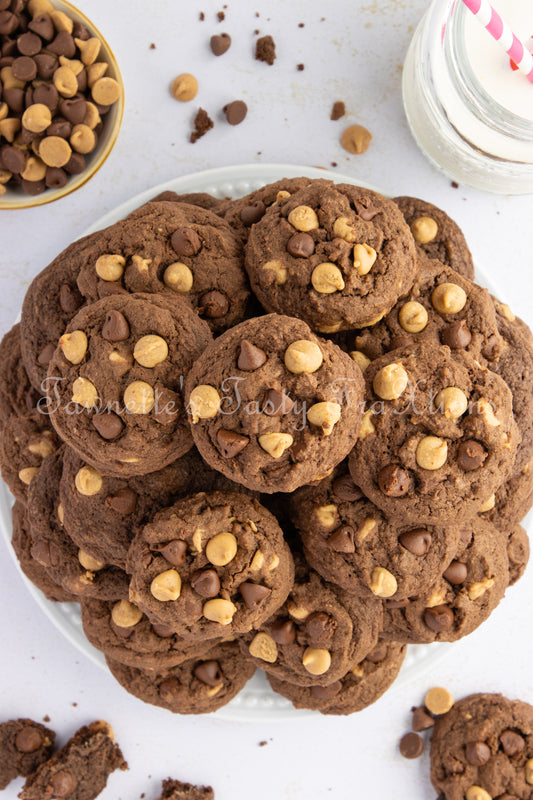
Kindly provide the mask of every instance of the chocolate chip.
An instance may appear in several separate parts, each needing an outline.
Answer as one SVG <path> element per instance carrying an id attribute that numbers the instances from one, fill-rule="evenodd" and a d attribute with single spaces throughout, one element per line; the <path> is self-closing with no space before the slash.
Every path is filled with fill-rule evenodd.
<path id="1" fill-rule="evenodd" d="M 261 411 L 268 416 L 281 416 L 290 413 L 294 406 L 294 402 L 284 391 L 280 391 L 276 389 L 270 389 L 265 397 Z"/>
<path id="2" fill-rule="evenodd" d="M 0 11 L 0 34 L 8 36 L 16 30 L 18 26 L 18 20 L 16 15 L 7 10 L 3 10 L 5 11 Z"/>
<path id="3" fill-rule="evenodd" d="M 460 320 L 452 323 L 442 330 L 440 336 L 442 344 L 446 345 L 452 349 L 464 349 L 470 344 L 472 336 L 468 327 L 464 320 Z"/>
<path id="4" fill-rule="evenodd" d="M 174 566 L 181 566 L 186 562 L 187 550 L 187 545 L 185 541 L 177 539 L 175 539 L 159 547 L 158 550 L 165 559 L 167 561 Z"/>
<path id="5" fill-rule="evenodd" d="M 452 610 L 446 605 L 442 604 L 431 608 L 426 608 L 424 612 L 424 621 L 427 627 L 434 632 L 437 633 L 443 632 L 448 630 L 454 625 L 454 615 Z"/>
<path id="6" fill-rule="evenodd" d="M 4 100 L 12 111 L 18 114 L 22 113 L 24 108 L 27 103 L 24 91 L 19 88 L 14 87 L 10 88 L 4 89 L 3 96 Z M 30 141 L 37 137 L 35 134 L 30 134 Z M 24 128 L 22 128 L 21 134 L 26 133 L 30 133 Z M 30 99 L 30 105 L 32 104 Z"/>
<path id="7" fill-rule="evenodd" d="M 172 703 L 179 695 L 181 687 L 180 688 L 180 683 L 175 677 L 170 677 L 163 680 L 159 685 L 159 694 L 162 700 L 167 703 Z"/>
<path id="8" fill-rule="evenodd" d="M 76 52 L 76 46 L 73 37 L 66 31 L 59 31 L 53 40 L 47 46 L 47 50 L 59 56 L 65 56 L 68 58 L 73 58 Z"/>
<path id="9" fill-rule="evenodd" d="M 55 346 L 50 343 L 45 345 L 38 356 L 37 360 L 39 364 L 43 366 L 47 366 L 50 362 L 55 351 Z"/>
<path id="10" fill-rule="evenodd" d="M 231 125 L 238 125 L 245 119 L 248 109 L 246 103 L 240 100 L 236 100 L 224 106 L 223 109 L 227 122 Z"/>
<path id="11" fill-rule="evenodd" d="M 296 635 L 296 626 L 292 620 L 278 620 L 270 625 L 269 630 L 272 637 L 277 644 L 284 645 L 295 643 Z"/>
<path id="12" fill-rule="evenodd" d="M 419 556 L 425 555 L 428 551 L 432 541 L 431 533 L 424 529 L 415 529 L 402 533 L 398 538 L 400 544 L 409 552 L 414 555 Z"/>
<path id="13" fill-rule="evenodd" d="M 416 732 L 426 730 L 434 726 L 435 723 L 433 718 L 423 706 L 413 708 L 412 729 Z"/>
<path id="14" fill-rule="evenodd" d="M 230 305 L 226 296 L 219 291 L 213 290 L 203 295 L 200 299 L 200 304 L 198 309 L 198 313 L 211 319 L 216 319 L 222 317 L 228 312 Z"/>
<path id="15" fill-rule="evenodd" d="M 136 508 L 138 496 L 130 487 L 125 487 L 120 489 L 113 495 L 106 496 L 105 505 L 121 515 L 128 515 L 134 512 Z"/>
<path id="16" fill-rule="evenodd" d="M 307 233 L 303 232 L 299 232 L 292 235 L 288 241 L 286 247 L 287 252 L 294 257 L 308 258 L 315 252 L 315 243 L 312 237 Z"/>
<path id="17" fill-rule="evenodd" d="M 239 434 L 229 430 L 221 429 L 217 432 L 217 444 L 222 456 L 225 458 L 233 458 L 244 450 L 250 441 L 249 437 Z"/>
<path id="18" fill-rule="evenodd" d="M 81 97 L 74 97 L 72 98 L 64 99 L 60 102 L 59 107 L 60 112 L 68 121 L 74 125 L 83 123 L 87 112 L 87 102 Z"/>
<path id="19" fill-rule="evenodd" d="M 385 660 L 388 652 L 388 645 L 384 642 L 379 642 L 374 648 L 365 658 L 365 660 L 374 663 L 380 663 Z"/>
<path id="20" fill-rule="evenodd" d="M 224 54 L 229 48 L 231 44 L 231 39 L 230 35 L 226 33 L 223 33 L 219 35 L 213 35 L 210 40 L 210 46 L 212 53 L 216 56 L 220 56 Z"/>
<path id="21" fill-rule="evenodd" d="M 237 363 L 238 368 L 245 371 L 253 371 L 261 367 L 266 362 L 267 358 L 266 353 L 260 348 L 254 345 L 244 338 L 240 343 L 240 352 Z"/>
<path id="22" fill-rule="evenodd" d="M 37 66 L 34 60 L 28 56 L 19 56 L 21 57 L 15 58 L 11 66 L 13 75 L 17 79 L 26 82 L 32 81 L 37 75 Z"/>
<path id="23" fill-rule="evenodd" d="M 355 484 L 350 474 L 345 474 L 334 479 L 332 483 L 331 489 L 336 498 L 345 502 L 355 502 L 363 497 L 363 494 L 359 487 Z"/>
<path id="24" fill-rule="evenodd" d="M 328 614 L 324 612 L 314 612 L 305 620 L 304 628 L 310 642 L 313 646 L 320 647 L 328 646 L 327 645 L 333 635 L 336 625 L 334 619 Z"/>
<path id="25" fill-rule="evenodd" d="M 203 683 L 209 686 L 219 686 L 223 681 L 224 676 L 217 661 L 212 660 L 203 662 L 195 666 L 193 670 L 195 677 Z"/>
<path id="26" fill-rule="evenodd" d="M 49 136 L 57 136 L 61 138 L 68 139 L 70 138 L 72 131 L 72 124 L 61 116 L 56 116 L 46 130 L 46 134 Z"/>
<path id="27" fill-rule="evenodd" d="M 180 395 L 166 387 L 161 388 L 157 387 L 155 394 L 155 402 L 151 413 L 153 417 L 159 424 L 166 425 L 175 421 L 182 409 L 182 401 Z"/>
<path id="28" fill-rule="evenodd" d="M 128 293 L 126 289 L 119 283 L 115 281 L 114 282 L 101 280 L 97 284 L 97 292 L 100 299 L 113 295 L 124 294 Z"/>
<path id="29" fill-rule="evenodd" d="M 447 581 L 453 584 L 461 584 L 466 580 L 468 573 L 467 565 L 459 561 L 452 561 L 448 568 L 444 571 L 443 576 Z"/>
<path id="30" fill-rule="evenodd" d="M 389 464 L 380 471 L 378 475 L 378 484 L 382 493 L 390 497 L 401 497 L 405 495 L 412 489 L 413 481 L 408 471 L 398 465 L 393 464 Z"/>
<path id="31" fill-rule="evenodd" d="M 27 391 L 25 395 L 25 404 L 28 411 L 33 412 L 37 408 L 39 402 L 42 398 L 40 394 L 34 387 L 30 387 Z"/>
<path id="32" fill-rule="evenodd" d="M 472 439 L 461 442 L 458 448 L 457 457 L 457 465 L 465 471 L 472 471 L 481 467 L 488 455 L 484 447 L 477 441 Z"/>
<path id="33" fill-rule="evenodd" d="M 400 752 L 403 757 L 410 759 L 418 758 L 423 753 L 424 745 L 422 738 L 417 733 L 409 732 L 404 735 L 401 739 L 399 745 Z"/>
<path id="34" fill-rule="evenodd" d="M 391 338 L 388 350 L 389 352 L 398 348 L 413 345 L 413 338 L 403 335 L 398 335 Z"/>
<path id="35" fill-rule="evenodd" d="M 501 744 L 506 755 L 511 756 L 517 755 L 523 751 L 526 743 L 524 738 L 513 730 L 506 730 L 501 734 L 500 739 Z"/>
<path id="36" fill-rule="evenodd" d="M 245 582 L 240 585 L 239 590 L 248 608 L 252 610 L 259 608 L 264 601 L 271 595 L 271 590 L 264 586 L 250 582 Z"/>
<path id="37" fill-rule="evenodd" d="M 78 783 L 72 773 L 64 769 L 56 773 L 51 778 L 51 782 L 53 789 L 53 796 L 59 798 L 67 797 L 75 788 Z"/>
<path id="38" fill-rule="evenodd" d="M 31 552 L 31 557 L 43 567 L 47 568 L 52 566 L 51 550 L 49 541 L 40 540 L 32 544 L 30 552 Z"/>
<path id="39" fill-rule="evenodd" d="M 364 198 L 360 200 L 354 200 L 354 206 L 358 215 L 365 221 L 371 221 L 377 214 L 382 213 L 382 210 L 376 207 L 370 198 Z"/>
<path id="40" fill-rule="evenodd" d="M 48 107 L 51 111 L 55 111 L 57 109 L 59 101 L 59 94 L 56 88 L 53 84 L 46 84 L 44 83 L 37 86 L 33 89 L 33 95 L 32 102 L 42 104 Z"/>
<path id="41" fill-rule="evenodd" d="M 248 227 L 256 223 L 262 218 L 266 211 L 266 205 L 260 200 L 259 200 L 244 207 L 240 212 L 240 217 L 243 224 Z"/>
<path id="42" fill-rule="evenodd" d="M 185 256 L 194 256 L 199 252 L 202 246 L 202 243 L 200 238 L 196 231 L 191 228 L 178 228 L 173 233 L 171 237 L 171 244 L 174 250 L 178 255 Z"/>
<path id="43" fill-rule="evenodd" d="M 17 46 L 18 50 L 21 55 L 31 57 L 37 55 L 42 50 L 42 42 L 40 37 L 36 33 L 32 33 L 31 30 L 25 33 L 24 33 L 17 38 Z"/>
<path id="44" fill-rule="evenodd" d="M 44 192 L 46 188 L 45 180 L 31 181 L 23 179 L 20 184 L 23 190 L 28 194 L 34 196 L 38 195 Z"/>
<path id="45" fill-rule="evenodd" d="M 354 545 L 355 532 L 354 528 L 348 525 L 344 525 L 340 527 L 328 537 L 327 542 L 329 546 L 333 551 L 341 553 L 355 553 L 355 543 Z"/>
<path id="46" fill-rule="evenodd" d="M 43 738 L 41 732 L 34 727 L 27 725 L 22 728 L 17 734 L 15 738 L 15 746 L 18 751 L 24 753 L 29 753 L 34 752 L 40 748 L 43 744 Z"/>
<path id="47" fill-rule="evenodd" d="M 73 313 L 82 305 L 83 299 L 80 293 L 77 289 L 66 284 L 62 284 L 60 288 L 59 297 L 60 309 L 66 313 Z"/>
<path id="48" fill-rule="evenodd" d="M 491 749 L 483 742 L 468 742 L 465 747 L 465 753 L 467 762 L 472 766 L 482 766 L 488 762 L 491 756 Z"/>
<path id="49" fill-rule="evenodd" d="M 80 22 L 75 21 L 73 27 L 72 35 L 75 39 L 79 39 L 83 41 L 87 41 L 91 36 L 87 28 Z"/>
<path id="50" fill-rule="evenodd" d="M 314 685 L 311 688 L 311 695 L 318 700 L 327 701 L 332 699 L 338 695 L 342 688 L 342 682 L 338 680 L 333 683 L 326 686 Z"/>
<path id="51" fill-rule="evenodd" d="M 116 414 L 112 412 L 95 414 L 92 418 L 92 424 L 102 438 L 108 441 L 112 441 L 118 438 L 122 432 L 123 428 L 123 423 L 120 417 Z"/>
<path id="52" fill-rule="evenodd" d="M 201 570 L 194 573 L 191 578 L 191 586 L 193 590 L 203 598 L 209 598 L 216 597 L 220 590 L 220 581 L 215 570 L 211 569 L 206 570 Z"/>
<path id="53" fill-rule="evenodd" d="M 73 152 L 69 160 L 64 168 L 69 174 L 79 174 L 84 171 L 86 164 L 84 156 L 82 154 Z"/>
<path id="54" fill-rule="evenodd" d="M 35 55 L 34 60 L 37 65 L 38 77 L 44 80 L 50 80 L 59 65 L 58 60 L 51 54 L 43 53 Z"/>
<path id="55" fill-rule="evenodd" d="M 11 172 L 18 173 L 23 172 L 25 168 L 27 158 L 27 154 L 18 148 L 8 145 L 1 148 L 1 160 L 3 167 Z"/>
<path id="56" fill-rule="evenodd" d="M 49 41 L 54 37 L 55 29 L 51 17 L 46 12 L 35 17 L 28 25 L 29 30 L 38 35 L 42 39 Z"/>
<path id="57" fill-rule="evenodd" d="M 152 623 L 152 628 L 156 635 L 162 638 L 169 638 L 174 636 L 174 630 L 170 627 L 161 623 L 156 623 Z"/>
<path id="58" fill-rule="evenodd" d="M 130 332 L 129 324 L 123 314 L 115 309 L 114 309 L 107 312 L 105 321 L 102 330 L 102 338 L 107 341 L 115 342 L 123 341 L 129 338 Z"/>

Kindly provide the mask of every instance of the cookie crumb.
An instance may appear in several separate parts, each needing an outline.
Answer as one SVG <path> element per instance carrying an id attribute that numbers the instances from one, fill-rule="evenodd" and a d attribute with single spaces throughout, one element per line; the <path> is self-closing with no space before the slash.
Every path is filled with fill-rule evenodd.
<path id="1" fill-rule="evenodd" d="M 361 154 L 367 151 L 373 136 L 367 129 L 360 125 L 353 125 L 347 128 L 346 128 L 341 137 L 341 146 L 347 151 L 353 154 Z"/>
<path id="2" fill-rule="evenodd" d="M 335 121 L 339 119 L 344 116 L 346 112 L 345 103 L 342 101 L 335 101 L 333 104 L 330 116 L 331 120 Z"/>
<path id="3" fill-rule="evenodd" d="M 424 747 L 424 743 L 421 737 L 416 733 L 411 732 L 406 734 L 400 739 L 399 748 L 401 754 L 404 758 L 411 759 L 417 758 L 422 754 Z"/>
<path id="4" fill-rule="evenodd" d="M 205 19 L 205 13 L 202 11 L 200 11 L 199 14 L 199 19 L 200 21 L 204 21 Z"/>
<path id="5" fill-rule="evenodd" d="M 452 188 L 456 189 L 459 188 L 459 184 L 455 181 L 452 181 L 451 184 Z"/>
<path id="6" fill-rule="evenodd" d="M 207 112 L 202 108 L 199 109 L 194 119 L 194 129 L 190 135 L 190 142 L 194 143 L 206 133 L 215 126 Z"/>
<path id="7" fill-rule="evenodd" d="M 50 716 L 48 714 L 44 716 L 43 719 L 44 722 L 50 722 L 51 720 Z"/>
<path id="8" fill-rule="evenodd" d="M 79 706 L 78 705 L 78 703 L 76 702 L 72 702 L 72 706 L 75 707 Z"/>
<path id="9" fill-rule="evenodd" d="M 275 47 L 275 43 L 271 35 L 266 35 L 259 38 L 256 43 L 255 59 L 259 61 L 265 62 L 269 65 L 273 65 L 276 57 Z"/>
<path id="10" fill-rule="evenodd" d="M 263 747 L 267 745 L 269 743 L 265 740 L 264 740 L 260 742 L 259 743 L 258 747 Z"/>
<path id="11" fill-rule="evenodd" d="M 156 49 L 156 45 L 153 41 L 152 43 L 150 43 L 149 48 L 150 50 L 154 50 Z"/>
<path id="12" fill-rule="evenodd" d="M 298 22 L 298 27 L 301 28 L 303 28 L 305 25 L 305 23 L 301 22 L 299 24 Z"/>
<path id="13" fill-rule="evenodd" d="M 254 35 L 257 35 L 255 36 L 259 35 L 260 31 L 259 29 L 255 29 L 254 31 Z"/>
<path id="14" fill-rule="evenodd" d="M 302 63 L 298 64 L 297 65 L 297 70 L 299 71 L 303 71 L 305 69 L 305 65 Z"/>
<path id="15" fill-rule="evenodd" d="M 332 167 L 337 167 L 338 165 L 338 163 L 334 161 L 332 161 L 331 164 Z"/>
<path id="16" fill-rule="evenodd" d="M 219 22 L 220 22 L 224 21 L 225 17 L 225 15 L 224 11 L 220 11 L 218 12 L 217 13 L 217 18 Z"/>

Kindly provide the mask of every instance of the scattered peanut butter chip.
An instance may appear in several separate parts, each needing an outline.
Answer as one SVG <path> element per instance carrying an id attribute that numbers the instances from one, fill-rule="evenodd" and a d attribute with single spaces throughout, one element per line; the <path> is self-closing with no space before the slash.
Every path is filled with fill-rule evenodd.
<path id="1" fill-rule="evenodd" d="M 432 714 L 441 715 L 448 712 L 454 704 L 454 699 L 447 689 L 440 687 L 435 687 L 427 691 L 425 698 L 424 705 Z"/>
<path id="2" fill-rule="evenodd" d="M 368 150 L 373 135 L 365 128 L 359 125 L 352 125 L 345 129 L 341 137 L 341 146 L 347 151 L 353 154 L 362 154 Z"/>
<path id="3" fill-rule="evenodd" d="M 171 93 L 175 99 L 181 102 L 188 102 L 194 98 L 198 91 L 198 82 L 195 76 L 189 73 L 182 73 L 173 80 L 171 87 Z"/>

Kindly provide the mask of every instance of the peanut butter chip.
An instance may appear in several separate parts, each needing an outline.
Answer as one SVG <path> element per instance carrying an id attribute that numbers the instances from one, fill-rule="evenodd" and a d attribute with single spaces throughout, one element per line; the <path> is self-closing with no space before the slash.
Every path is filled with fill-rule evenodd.
<path id="1" fill-rule="evenodd" d="M 64 56 L 59 56 L 59 63 L 63 66 L 67 67 L 77 76 L 81 73 L 84 67 L 83 63 L 77 59 L 69 59 Z"/>
<path id="2" fill-rule="evenodd" d="M 336 525 L 338 518 L 338 507 L 334 504 L 330 504 L 328 505 L 320 506 L 316 508 L 314 513 L 320 525 L 328 529 L 332 528 Z"/>
<path id="3" fill-rule="evenodd" d="M 87 67 L 87 82 L 89 87 L 92 87 L 96 82 L 106 74 L 108 68 L 108 64 L 104 62 L 95 62 Z"/>
<path id="4" fill-rule="evenodd" d="M 59 344 L 65 358 L 71 363 L 76 365 L 81 363 L 84 358 L 87 351 L 88 343 L 86 334 L 80 330 L 76 330 L 71 333 L 67 333 L 60 337 Z"/>
<path id="5" fill-rule="evenodd" d="M 93 129 L 101 122 L 101 118 L 97 108 L 93 103 L 87 101 L 86 106 L 86 113 L 84 119 L 83 118 L 82 123 Z"/>
<path id="6" fill-rule="evenodd" d="M 308 411 L 307 418 L 311 424 L 321 428 L 324 435 L 328 436 L 332 433 L 334 426 L 341 420 L 341 405 L 335 402 L 321 402 L 311 406 Z"/>
<path id="7" fill-rule="evenodd" d="M 260 632 L 256 634 L 249 647 L 249 651 L 250 655 L 268 663 L 275 663 L 278 657 L 278 649 L 275 640 L 268 634 L 264 632 Z"/>
<path id="8" fill-rule="evenodd" d="M 96 404 L 98 400 L 98 393 L 96 388 L 91 381 L 83 377 L 79 377 L 74 382 L 72 388 L 72 401 L 77 404 L 87 409 L 93 408 Z"/>
<path id="9" fill-rule="evenodd" d="M 265 263 L 262 267 L 263 270 L 269 271 L 273 273 L 275 284 L 282 285 L 286 283 L 288 275 L 287 269 L 279 259 L 275 259 Z"/>
<path id="10" fill-rule="evenodd" d="M 364 372 L 371 362 L 371 360 L 361 351 L 356 350 L 349 353 L 349 354 L 352 359 L 360 368 Z"/>
<path id="11" fill-rule="evenodd" d="M 501 424 L 500 420 L 496 417 L 492 403 L 488 400 L 484 398 L 480 398 L 477 403 L 477 408 L 478 412 L 488 427 L 499 427 Z"/>
<path id="12" fill-rule="evenodd" d="M 261 434 L 258 438 L 259 443 L 261 448 L 271 456 L 276 459 L 281 457 L 285 451 L 293 445 L 293 439 L 292 435 L 284 433 L 274 433 Z"/>
<path id="13" fill-rule="evenodd" d="M 37 467 L 27 467 L 29 468 L 24 468 L 19 471 L 18 476 L 21 482 L 26 485 L 30 484 L 33 478 L 40 468 Z"/>
<path id="14" fill-rule="evenodd" d="M 415 219 L 411 224 L 411 230 L 415 241 L 419 244 L 426 244 L 434 240 L 438 232 L 438 224 L 433 218 L 426 216 L 422 216 Z"/>
<path id="15" fill-rule="evenodd" d="M 495 494 L 492 494 L 483 504 L 479 509 L 479 513 L 483 513 L 492 510 L 495 506 Z"/>
<path id="16" fill-rule="evenodd" d="M 206 546 L 205 553 L 209 562 L 215 566 L 224 566 L 230 563 L 234 558 L 237 552 L 238 547 L 236 537 L 232 534 L 228 532 L 223 532 L 216 535 L 209 540 Z"/>
<path id="17" fill-rule="evenodd" d="M 494 584 L 494 578 L 485 578 L 484 580 L 474 583 L 468 588 L 468 595 L 470 600 L 474 601 L 481 597 L 487 591 L 491 589 Z"/>
<path id="18" fill-rule="evenodd" d="M 340 269 L 334 264 L 330 262 L 324 262 L 317 265 L 314 269 L 311 276 L 311 282 L 315 290 L 322 294 L 331 294 L 337 291 L 342 291 L 345 287 L 345 283 Z"/>
<path id="19" fill-rule="evenodd" d="M 59 32 L 64 31 L 68 33 L 68 34 L 72 34 L 74 24 L 72 19 L 68 15 L 61 11 L 57 10 L 50 11 L 50 16 L 54 25 L 55 29 Z"/>
<path id="20" fill-rule="evenodd" d="M 443 413 L 446 418 L 456 420 L 464 414 L 468 407 L 468 399 L 463 391 L 456 387 L 447 387 L 439 392 L 435 399 L 435 405 L 437 409 Z"/>
<path id="21" fill-rule="evenodd" d="M 368 274 L 377 259 L 377 253 L 373 248 L 368 245 L 363 243 L 364 244 L 355 244 L 353 252 L 354 266 L 359 275 L 362 276 Z"/>
<path id="22" fill-rule="evenodd" d="M 25 168 L 21 175 L 24 180 L 33 181 L 39 181 L 45 178 L 47 168 L 45 163 L 38 157 L 34 156 L 30 156 L 26 162 Z"/>
<path id="23" fill-rule="evenodd" d="M 525 777 L 526 781 L 529 785 L 533 785 L 533 757 L 526 762 L 525 767 Z"/>
<path id="24" fill-rule="evenodd" d="M 396 592 L 398 587 L 396 577 L 389 571 L 382 567 L 377 567 L 372 571 L 371 578 L 370 589 L 376 597 L 387 598 L 392 597 Z"/>
<path id="25" fill-rule="evenodd" d="M 133 414 L 148 414 L 151 410 L 155 402 L 155 393 L 153 387 L 145 381 L 134 381 L 125 388 L 123 399 L 126 409 Z"/>
<path id="26" fill-rule="evenodd" d="M 437 715 L 441 715 L 448 712 L 454 704 L 453 698 L 449 691 L 441 687 L 434 687 L 426 693 L 424 704 L 430 713 Z"/>
<path id="27" fill-rule="evenodd" d="M 477 785 L 473 785 L 467 789 L 465 796 L 466 800 L 493 800 L 492 796 L 486 790 L 481 787 Z"/>
<path id="28" fill-rule="evenodd" d="M 440 468 L 446 463 L 447 457 L 447 445 L 446 441 L 439 437 L 431 436 L 426 436 L 419 441 L 416 451 L 416 462 L 422 469 L 431 470 L 435 470 Z"/>
<path id="29" fill-rule="evenodd" d="M 169 569 L 155 576 L 151 583 L 150 590 L 152 595 L 158 600 L 162 602 L 173 601 L 177 600 L 180 596 L 181 592 L 181 579 L 179 573 L 174 569 Z"/>
<path id="30" fill-rule="evenodd" d="M 293 209 L 288 216 L 288 222 L 297 230 L 303 232 L 308 232 L 318 228 L 319 226 L 318 218 L 314 209 L 308 206 L 302 205 Z"/>
<path id="31" fill-rule="evenodd" d="M 437 286 L 434 290 L 431 297 L 432 303 L 436 311 L 441 314 L 455 314 L 460 312 L 466 304 L 467 300 L 467 295 L 463 288 L 456 284 L 452 283 L 444 283 Z"/>
<path id="32" fill-rule="evenodd" d="M 72 152 L 71 148 L 66 140 L 58 136 L 47 136 L 41 142 L 39 146 L 39 155 L 45 164 L 52 167 L 63 167 L 70 159 Z"/>
<path id="33" fill-rule="evenodd" d="M 325 674 L 329 669 L 331 665 L 331 655 L 328 650 L 318 648 L 308 647 L 304 652 L 302 663 L 307 672 L 317 676 Z"/>
<path id="34" fill-rule="evenodd" d="M 119 280 L 123 274 L 126 261 L 122 255 L 118 254 L 104 254 L 98 258 L 95 264 L 95 269 L 97 274 L 102 280 L 111 281 Z"/>
<path id="35" fill-rule="evenodd" d="M 175 78 L 172 83 L 171 90 L 173 97 L 180 102 L 187 102 L 194 99 L 198 91 L 198 81 L 191 73 L 182 73 Z"/>
<path id="36" fill-rule="evenodd" d="M 111 617 L 114 624 L 119 627 L 124 628 L 129 628 L 134 626 L 140 622 L 143 616 L 143 612 L 136 606 L 127 600 L 123 599 L 114 604 L 111 611 Z"/>
<path id="37" fill-rule="evenodd" d="M 96 103 L 100 105 L 107 106 L 111 105 L 117 101 L 121 95 L 121 88 L 119 83 L 114 79 L 110 77 L 102 77 L 95 81 L 92 87 L 91 92 L 93 98 Z"/>
<path id="38" fill-rule="evenodd" d="M 96 143 L 96 137 L 94 131 L 88 126 L 82 123 L 81 123 L 74 126 L 70 137 L 70 144 L 73 150 L 81 154 L 87 154 L 94 150 Z"/>
<path id="39" fill-rule="evenodd" d="M 163 281 L 167 287 L 173 290 L 174 292 L 182 294 L 189 292 L 192 288 L 193 284 L 193 274 L 189 267 L 180 262 L 175 262 L 166 267 L 163 277 Z"/>
<path id="40" fill-rule="evenodd" d="M 363 416 L 360 429 L 359 428 L 358 439 L 363 440 L 368 436 L 375 433 L 375 427 L 372 420 L 373 414 L 374 413 L 372 409 L 368 409 Z"/>
<path id="41" fill-rule="evenodd" d="M 102 489 L 103 481 L 101 474 L 97 470 L 90 466 L 83 466 L 77 473 L 75 477 L 75 485 L 78 493 L 84 496 L 94 496 Z"/>
<path id="42" fill-rule="evenodd" d="M 409 333 L 417 333 L 422 331 L 426 327 L 428 320 L 428 316 L 427 311 L 421 303 L 414 301 L 409 301 L 401 307 L 399 314 L 399 323 L 404 330 Z"/>
<path id="43" fill-rule="evenodd" d="M 406 371 L 402 365 L 398 363 L 392 363 L 384 367 L 376 373 L 373 382 L 373 389 L 377 396 L 385 400 L 394 400 L 399 398 L 408 386 L 408 376 Z"/>
<path id="44" fill-rule="evenodd" d="M 209 419 L 215 417 L 219 411 L 220 407 L 221 399 L 216 389 L 209 385 L 198 385 L 191 393 L 189 399 L 189 406 L 193 425 L 201 419 Z"/>
<path id="45" fill-rule="evenodd" d="M 49 436 L 45 434 L 49 432 L 45 432 L 42 437 L 29 443 L 28 449 L 32 454 L 37 455 L 44 459 L 49 455 L 55 451 L 55 447 Z"/>
<path id="46" fill-rule="evenodd" d="M 237 610 L 236 606 L 231 601 L 220 598 L 215 598 L 206 602 L 203 607 L 203 616 L 209 620 L 225 626 L 231 624 L 233 617 Z"/>
<path id="47" fill-rule="evenodd" d="M 85 66 L 88 66 L 96 61 L 101 47 L 101 43 L 99 39 L 95 37 L 92 37 L 86 41 L 76 38 L 74 40 L 80 52 L 81 60 Z"/>
<path id="48" fill-rule="evenodd" d="M 284 360 L 285 365 L 289 372 L 295 374 L 299 374 L 303 373 L 310 374 L 316 371 L 321 367 L 323 360 L 322 351 L 317 343 L 307 340 L 297 340 L 289 345 L 285 351 Z"/>
<path id="49" fill-rule="evenodd" d="M 372 134 L 364 127 L 360 125 L 352 125 L 345 129 L 341 137 L 341 146 L 347 151 L 353 154 L 361 154 L 367 151 L 372 139 Z"/>
<path id="50" fill-rule="evenodd" d="M 27 108 L 22 116 L 22 124 L 25 129 L 33 133 L 40 133 L 46 130 L 50 125 L 52 121 L 52 115 L 50 109 L 45 105 L 41 103 L 37 103 L 31 105 Z"/>
<path id="51" fill-rule="evenodd" d="M 349 243 L 354 243 L 356 238 L 355 230 L 349 218 L 345 216 L 341 216 L 334 221 L 333 228 L 333 233 L 336 238 L 340 238 Z"/>
<path id="52" fill-rule="evenodd" d="M 168 346 L 166 341 L 160 336 L 151 334 L 142 337 L 136 343 L 133 354 L 136 361 L 143 367 L 152 368 L 165 361 L 168 355 Z"/>
<path id="53" fill-rule="evenodd" d="M 29 0 L 28 5 L 28 9 L 33 17 L 39 16 L 42 14 L 47 14 L 51 15 L 55 11 L 53 4 L 48 0 Z"/>
<path id="54" fill-rule="evenodd" d="M 80 548 L 78 551 L 78 560 L 81 566 L 85 569 L 94 572 L 100 571 L 105 567 L 104 563 L 94 558 Z"/>
<path id="55" fill-rule="evenodd" d="M 53 83 L 59 94 L 66 98 L 74 97 L 78 90 L 78 83 L 77 78 L 73 71 L 68 66 L 61 66 L 53 73 Z"/>
<path id="56" fill-rule="evenodd" d="M 0 120 L 0 134 L 9 142 L 13 142 L 21 126 L 21 123 L 19 119 L 11 117 Z"/>

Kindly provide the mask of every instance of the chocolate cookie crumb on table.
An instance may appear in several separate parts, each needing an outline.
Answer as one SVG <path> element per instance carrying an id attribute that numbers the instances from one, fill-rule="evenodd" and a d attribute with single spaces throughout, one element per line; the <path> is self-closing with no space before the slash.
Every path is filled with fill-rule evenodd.
<path id="1" fill-rule="evenodd" d="M 214 800 L 215 795 L 211 787 L 194 785 L 169 778 L 162 781 L 162 795 L 156 800 Z"/>
<path id="2" fill-rule="evenodd" d="M 273 65 L 276 58 L 276 48 L 274 40 L 270 35 L 259 37 L 256 42 L 255 57 L 256 60 L 265 62 L 269 65 Z"/>
<path id="3" fill-rule="evenodd" d="M 190 142 L 195 143 L 211 129 L 214 127 L 214 122 L 203 108 L 200 107 L 194 119 L 194 128 L 190 135 Z"/>
<path id="4" fill-rule="evenodd" d="M 21 718 L 0 723 L 0 791 L 6 788 L 8 784 L 18 776 L 28 777 L 33 772 L 52 755 L 56 732 L 30 719 Z"/>

